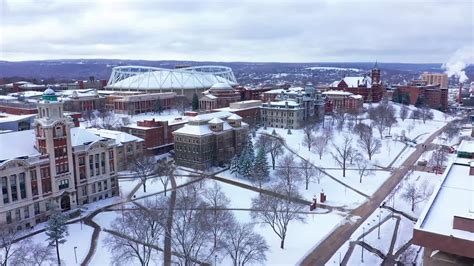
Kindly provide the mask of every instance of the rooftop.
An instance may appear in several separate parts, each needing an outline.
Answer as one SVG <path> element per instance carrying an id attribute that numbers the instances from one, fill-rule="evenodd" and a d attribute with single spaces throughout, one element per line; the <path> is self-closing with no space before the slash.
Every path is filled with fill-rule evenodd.
<path id="1" fill-rule="evenodd" d="M 455 162 L 449 166 L 445 173 L 441 184 L 435 190 L 415 226 L 415 229 L 455 238 L 473 241 L 474 237 L 474 233 L 462 230 L 453 229 L 453 220 L 454 216 L 465 217 L 469 219 L 474 219 L 474 176 L 469 175 L 469 164 L 462 164 Z"/>
<path id="2" fill-rule="evenodd" d="M 459 146 L 458 148 L 458 152 L 461 152 L 474 153 L 474 140 L 463 140 Z"/>
<path id="3" fill-rule="evenodd" d="M 20 131 L 2 134 L 0 134 L 0 161 L 12 159 L 25 156 L 35 156 L 40 154 L 35 147 L 35 135 L 34 130 L 27 130 L 23 131 Z M 9 147 L 15 147 L 13 148 L 7 148 Z"/>
<path id="4" fill-rule="evenodd" d="M 88 128 L 87 130 L 92 133 L 104 138 L 113 139 L 115 140 L 117 145 L 119 145 L 125 143 L 138 141 L 142 141 L 144 140 L 140 138 L 130 134 L 124 132 L 111 130 L 92 128 Z"/>

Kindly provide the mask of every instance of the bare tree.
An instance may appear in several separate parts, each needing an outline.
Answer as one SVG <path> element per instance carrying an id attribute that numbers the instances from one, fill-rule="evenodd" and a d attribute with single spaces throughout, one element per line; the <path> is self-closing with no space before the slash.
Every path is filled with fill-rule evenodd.
<path id="1" fill-rule="evenodd" d="M 306 160 L 301 160 L 300 165 L 301 170 L 303 177 L 305 181 L 305 187 L 307 191 L 308 189 L 309 183 L 314 180 L 318 171 L 318 170 L 312 163 L 310 159 Z"/>
<path id="2" fill-rule="evenodd" d="M 279 160 L 277 169 L 275 174 L 281 181 L 285 185 L 286 191 L 286 195 L 289 196 L 293 194 L 293 193 L 297 191 L 297 185 L 301 180 L 301 171 L 297 167 L 295 160 L 295 156 L 290 153 Z"/>
<path id="3" fill-rule="evenodd" d="M 304 221 L 304 217 L 301 213 L 305 206 L 299 204 L 287 199 L 275 198 L 261 192 L 257 197 L 252 199 L 252 209 L 258 210 L 251 213 L 252 218 L 259 221 L 264 224 L 270 226 L 275 233 L 280 239 L 280 248 L 284 249 L 285 240 L 287 235 L 288 226 L 291 221 Z M 287 189 L 280 184 L 273 187 L 272 190 L 280 194 L 286 193 Z M 294 192 L 293 197 L 299 197 L 299 195 Z"/>
<path id="4" fill-rule="evenodd" d="M 268 154 L 269 152 L 271 157 L 272 163 L 272 168 L 275 169 L 276 159 L 284 153 L 283 144 L 282 144 L 284 140 L 276 133 L 271 135 L 262 134 L 257 141 L 257 146 L 259 147 L 263 147 Z"/>
<path id="5" fill-rule="evenodd" d="M 212 234 L 206 210 L 210 207 L 203 201 L 202 197 L 198 192 L 202 190 L 195 184 L 191 184 L 180 189 L 177 193 L 176 208 L 174 212 L 172 233 L 173 231 L 173 237 L 171 238 L 173 249 L 182 255 L 180 258 L 181 264 L 187 266 L 192 265 L 198 261 L 204 262 L 208 262 L 215 251 Z"/>
<path id="6" fill-rule="evenodd" d="M 396 111 L 392 104 L 387 104 L 387 106 L 385 110 L 385 116 L 383 121 L 388 129 L 388 133 L 389 135 L 391 134 L 391 130 L 394 125 L 397 124 L 397 120 L 395 116 L 395 113 Z"/>
<path id="7" fill-rule="evenodd" d="M 358 170 L 359 178 L 359 182 L 362 183 L 363 178 L 374 174 L 373 170 L 369 168 L 370 166 L 366 160 L 359 154 L 355 160 Z"/>
<path id="8" fill-rule="evenodd" d="M 156 161 L 153 156 L 149 156 L 143 155 L 141 156 L 135 157 L 132 163 L 132 170 L 138 179 L 139 177 L 142 182 L 143 186 L 143 190 L 146 194 L 146 181 L 152 177 L 157 173 L 157 166 Z"/>
<path id="9" fill-rule="evenodd" d="M 104 240 L 104 244 L 114 255 L 113 259 L 116 264 L 128 263 L 133 264 L 138 263 L 143 266 L 149 265 L 153 260 L 153 256 L 155 252 L 153 246 L 159 245 L 164 231 L 160 218 L 165 216 L 157 213 L 154 203 L 147 202 L 146 206 L 156 210 L 150 211 L 146 209 L 142 209 L 126 212 L 120 217 L 115 219 L 111 226 L 113 233 L 108 234 Z"/>
<path id="10" fill-rule="evenodd" d="M 424 125 L 427 120 L 432 120 L 434 118 L 434 114 L 432 110 L 429 108 L 425 106 L 424 106 L 420 108 L 420 115 Z"/>
<path id="11" fill-rule="evenodd" d="M 334 119 L 338 122 L 336 123 L 337 129 L 342 130 L 342 127 L 343 129 L 347 117 L 346 114 L 346 109 L 341 107 L 337 108 L 336 109 L 333 113 Z"/>
<path id="12" fill-rule="evenodd" d="M 29 241 L 23 241 L 20 246 L 18 250 L 11 259 L 11 265 L 20 266 L 28 266 L 32 265 L 36 266 L 49 265 L 54 264 L 55 258 L 54 253 L 48 245 L 42 245 L 42 244 Z"/>
<path id="13" fill-rule="evenodd" d="M 214 247 L 216 249 L 218 249 L 218 243 L 222 241 L 225 233 L 228 229 L 228 225 L 232 223 L 234 219 L 232 212 L 223 209 L 229 207 L 230 201 L 217 183 L 213 181 L 213 186 L 207 189 L 204 195 L 204 200 L 209 209 L 209 213 L 207 216 L 209 224 L 211 225 L 210 230 L 212 235 Z"/>
<path id="14" fill-rule="evenodd" d="M 343 177 L 345 177 L 346 171 L 347 161 L 352 157 L 355 152 L 355 151 L 352 146 L 352 138 L 347 135 L 343 136 L 343 141 L 342 145 L 340 145 L 334 144 L 335 153 L 330 152 L 332 153 L 331 154 L 343 171 Z"/>
<path id="15" fill-rule="evenodd" d="M 361 138 L 362 136 L 362 134 L 369 133 L 369 132 L 372 133 L 372 128 L 366 124 L 364 123 L 359 123 L 355 125 L 353 129 L 356 134 Z"/>
<path id="16" fill-rule="evenodd" d="M 369 160 L 371 160 L 372 156 L 380 151 L 381 145 L 381 141 L 375 138 L 372 133 L 372 130 L 370 129 L 359 135 L 360 137 L 357 141 L 357 145 L 365 152 L 367 153 Z"/>
<path id="17" fill-rule="evenodd" d="M 105 111 L 100 112 L 100 117 L 102 121 L 100 127 L 106 129 L 115 129 L 120 126 L 121 122 L 121 118 L 119 116 L 115 115 L 115 113 L 111 111 L 107 111 L 103 110 Z"/>
<path id="18" fill-rule="evenodd" d="M 223 242 L 223 247 L 227 254 L 231 257 L 234 266 L 243 266 L 247 264 L 263 264 L 266 260 L 266 252 L 270 249 L 263 237 L 253 231 L 253 224 L 239 224 L 235 222 L 230 224 L 228 229 L 225 233 L 225 239 Z"/>
<path id="19" fill-rule="evenodd" d="M 433 191 L 433 187 L 431 186 L 427 180 L 426 180 L 418 184 L 414 181 L 405 183 L 401 197 L 407 201 L 411 204 L 411 209 L 413 212 L 417 204 L 427 199 L 431 195 Z"/>
<path id="20" fill-rule="evenodd" d="M 312 146 L 315 145 L 313 144 L 316 137 L 316 135 L 312 133 L 311 134 L 307 134 L 305 133 L 303 137 L 303 139 L 302 144 L 308 148 L 308 151 L 310 151 Z"/>
<path id="21" fill-rule="evenodd" d="M 438 150 L 433 151 L 432 155 L 430 159 L 430 164 L 434 166 L 435 170 L 435 173 L 438 174 L 438 171 L 442 169 L 443 168 L 446 161 L 448 160 L 447 155 L 446 149 L 442 148 L 436 149 Z"/>
<path id="22" fill-rule="evenodd" d="M 410 111 L 408 107 L 406 105 L 402 104 L 399 111 L 399 115 L 403 122 L 404 121 L 409 117 L 409 115 Z"/>
<path id="23" fill-rule="evenodd" d="M 156 172 L 158 173 L 160 182 L 162 183 L 164 190 L 164 196 L 168 195 L 167 194 L 167 188 L 169 183 L 171 179 L 174 175 L 174 170 L 175 172 L 176 167 L 173 160 L 169 160 L 163 159 L 157 162 L 157 168 Z"/>
<path id="24" fill-rule="evenodd" d="M 323 172 L 320 170 L 320 169 L 316 169 L 315 176 L 315 178 L 318 182 L 319 185 L 321 180 L 324 176 Z"/>
<path id="25" fill-rule="evenodd" d="M 2 252 L 0 252 L 0 265 L 7 265 L 9 261 L 10 258 L 14 257 L 14 256 L 21 246 L 22 245 L 14 245 L 15 240 L 18 236 L 20 232 L 16 229 L 17 224 L 7 224 L 9 225 L 2 224 L 0 227 L 0 247 L 2 250 Z"/>
<path id="26" fill-rule="evenodd" d="M 412 120 L 416 120 L 421 119 L 421 110 L 418 108 L 416 108 L 416 109 L 412 111 L 410 117 Z"/>
<path id="27" fill-rule="evenodd" d="M 315 137 L 314 141 L 313 142 L 314 149 L 315 149 L 317 154 L 319 155 L 319 159 L 321 160 L 323 155 L 325 154 L 329 142 L 332 137 L 332 134 L 330 130 L 324 130 L 322 135 Z"/>
<path id="28" fill-rule="evenodd" d="M 381 138 L 383 137 L 383 133 L 388 126 L 389 130 L 396 122 L 395 115 L 395 110 L 392 105 L 389 104 L 385 102 L 381 102 L 377 107 L 369 108 L 368 113 L 369 117 L 372 121 L 372 125 L 379 131 L 380 137 Z"/>
<path id="29" fill-rule="evenodd" d="M 444 130 L 444 134 L 448 140 L 452 140 L 454 137 L 458 136 L 461 129 L 461 126 L 457 123 L 453 122 L 449 122 L 451 123 L 448 123 Z"/>

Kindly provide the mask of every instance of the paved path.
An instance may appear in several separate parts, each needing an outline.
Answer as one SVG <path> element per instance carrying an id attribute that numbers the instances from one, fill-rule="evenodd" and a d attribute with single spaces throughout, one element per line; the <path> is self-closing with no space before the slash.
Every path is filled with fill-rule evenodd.
<path id="1" fill-rule="evenodd" d="M 376 191 L 371 199 L 352 211 L 351 211 L 350 216 L 358 216 L 362 218 L 354 223 L 345 223 L 337 228 L 334 232 L 325 239 L 311 252 L 303 259 L 301 265 L 324 265 L 333 255 L 351 236 L 359 226 L 363 224 L 368 217 L 376 210 L 387 196 L 400 182 L 410 169 L 416 162 L 424 151 L 423 144 L 425 145 L 429 144 L 443 131 L 444 127 L 433 133 L 424 143 L 416 146 L 416 150 L 404 161 L 400 168 L 394 170 L 391 175 L 380 188 Z"/>

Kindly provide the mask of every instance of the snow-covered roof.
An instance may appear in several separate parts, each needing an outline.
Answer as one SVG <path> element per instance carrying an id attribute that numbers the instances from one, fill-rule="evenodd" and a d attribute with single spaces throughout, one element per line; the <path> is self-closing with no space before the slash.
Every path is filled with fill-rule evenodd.
<path id="1" fill-rule="evenodd" d="M 216 117 L 212 119 L 207 123 L 212 124 L 219 124 L 225 122 L 221 119 Z"/>
<path id="2" fill-rule="evenodd" d="M 113 68 L 113 70 L 106 89 L 145 89 L 149 90 L 174 89 L 194 89 L 209 88 L 217 83 L 227 83 L 230 85 L 237 85 L 237 83 L 231 69 L 227 67 L 217 66 L 206 66 L 177 69 L 170 69 L 136 66 L 122 66 Z"/>
<path id="3" fill-rule="evenodd" d="M 30 119 L 34 118 L 37 114 L 18 115 L 11 115 L 13 114 L 4 115 L 2 112 L 0 115 L 0 123 L 12 122 L 17 121 L 21 121 Z"/>
<path id="4" fill-rule="evenodd" d="M 173 134 L 177 133 L 178 134 L 193 135 L 198 136 L 202 136 L 206 135 L 211 134 L 214 132 L 210 129 L 208 124 L 200 125 L 190 124 L 186 124 L 185 126 L 179 129 L 174 131 Z"/>
<path id="5" fill-rule="evenodd" d="M 43 93 L 45 95 L 55 95 L 55 91 L 51 88 L 47 88 Z"/>
<path id="6" fill-rule="evenodd" d="M 210 87 L 211 92 L 213 90 L 232 90 L 233 88 L 226 82 L 219 82 L 215 84 Z"/>
<path id="7" fill-rule="evenodd" d="M 241 120 L 242 118 L 242 117 L 236 114 L 234 114 L 232 115 L 226 119 L 230 120 Z"/>
<path id="8" fill-rule="evenodd" d="M 322 92 L 323 95 L 343 95 L 347 96 L 354 95 L 350 92 L 343 91 L 337 90 L 330 90 L 328 91 Z"/>
<path id="9" fill-rule="evenodd" d="M 463 140 L 459 146 L 457 150 L 461 152 L 474 153 L 474 140 Z"/>
<path id="10" fill-rule="evenodd" d="M 35 148 L 35 135 L 34 130 L 27 130 L 23 131 L 20 131 L 2 134 L 0 134 L 0 160 L 7 160 L 25 156 L 35 156 L 40 154 Z"/>
<path id="11" fill-rule="evenodd" d="M 190 121 L 208 121 L 214 118 L 226 119 L 228 117 L 232 115 L 233 114 L 227 111 L 219 111 L 221 112 L 217 112 L 211 113 L 198 115 L 194 117 L 190 117 L 189 120 Z"/>
<path id="12" fill-rule="evenodd" d="M 95 134 L 83 128 L 75 127 L 76 128 L 71 128 L 71 139 L 72 145 L 73 147 L 91 143 L 91 142 L 98 141 L 106 139 L 105 138 Z"/>
<path id="13" fill-rule="evenodd" d="M 286 100 L 288 101 L 282 101 L 270 102 L 270 105 L 273 106 L 286 106 L 288 103 L 288 106 L 296 107 L 300 106 L 297 102 L 290 100 Z"/>
<path id="14" fill-rule="evenodd" d="M 337 87 L 342 80 L 346 83 L 348 87 L 355 87 L 367 85 L 367 88 L 371 88 L 372 82 L 372 81 L 371 77 L 367 76 L 365 77 L 345 77 L 341 80 L 331 83 L 330 87 Z"/>
<path id="15" fill-rule="evenodd" d="M 125 143 L 132 142 L 137 142 L 142 141 L 144 140 L 140 138 L 130 134 L 124 132 L 111 130 L 93 128 L 90 128 L 86 129 L 86 130 L 101 137 L 102 137 L 110 139 L 114 139 L 118 145 Z"/>
<path id="16" fill-rule="evenodd" d="M 474 195 L 473 176 L 469 175 L 470 166 L 466 164 L 455 163 L 450 165 L 446 170 L 441 184 L 435 190 L 415 226 L 415 229 L 429 232 L 455 238 L 471 240 L 474 239 L 474 233 L 457 229 L 453 229 L 453 220 L 454 216 L 463 217 L 470 219 L 474 219 Z"/>

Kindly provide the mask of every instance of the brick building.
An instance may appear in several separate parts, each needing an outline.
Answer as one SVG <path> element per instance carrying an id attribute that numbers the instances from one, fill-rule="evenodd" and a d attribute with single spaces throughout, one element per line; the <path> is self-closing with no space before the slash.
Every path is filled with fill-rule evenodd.
<path id="1" fill-rule="evenodd" d="M 112 109 L 116 112 L 114 113 L 132 115 L 141 113 L 152 112 L 156 112 L 166 110 L 172 108 L 174 104 L 176 96 L 176 92 L 164 92 L 162 93 L 136 94 L 137 95 L 126 95 L 112 94 L 111 96 L 107 96 L 108 98 L 108 105 L 110 105 L 110 109 Z"/>
<path id="2" fill-rule="evenodd" d="M 240 101 L 241 99 L 240 93 L 232 88 L 229 84 L 225 83 L 216 83 L 207 91 L 203 92 L 203 96 L 199 100 L 199 110 L 205 110 L 209 111 L 215 109 L 226 107 L 228 107 L 230 103 Z"/>
<path id="3" fill-rule="evenodd" d="M 175 160 L 178 165 L 204 170 L 210 167 L 229 163 L 235 154 L 240 152 L 247 137 L 248 129 L 248 125 L 242 121 L 242 118 L 237 115 L 226 112 L 217 112 L 197 116 L 189 119 L 189 123 L 183 127 L 173 132 L 175 147 Z"/>
<path id="4" fill-rule="evenodd" d="M 365 75 L 361 77 L 344 77 L 342 80 L 331 83 L 329 87 L 330 90 L 341 90 L 352 93 L 358 95 L 362 95 L 365 102 L 380 102 L 384 95 L 385 90 L 381 80 L 380 71 L 376 64 L 371 71 L 371 75 Z"/>
<path id="5" fill-rule="evenodd" d="M 340 91 L 330 90 L 331 91 L 326 91 L 322 93 L 326 98 L 325 105 L 325 112 L 330 113 L 336 110 L 341 108 L 346 111 L 358 110 L 362 110 L 364 101 L 363 96 L 359 95 L 355 95 L 349 92 L 344 91 Z"/>
<path id="6" fill-rule="evenodd" d="M 426 81 L 420 80 L 415 80 L 405 85 L 398 85 L 394 86 L 394 91 L 392 97 L 392 101 L 399 102 L 408 101 L 407 103 L 414 105 L 426 105 L 431 108 L 441 110 L 446 110 L 448 106 L 448 89 L 441 89 L 439 85 L 428 85 Z"/>
<path id="7" fill-rule="evenodd" d="M 105 110 L 105 105 L 106 101 L 105 97 L 101 96 L 95 89 L 85 89 L 83 90 L 61 91 L 60 93 L 61 95 L 60 100 L 64 102 L 64 110 L 66 111 L 77 112 L 81 113 L 87 111 L 99 110 L 100 111 Z"/>
<path id="8" fill-rule="evenodd" d="M 221 111 L 225 111 L 236 114 L 242 117 L 243 121 L 249 124 L 255 124 L 260 122 L 260 113 L 261 115 L 260 109 L 262 105 L 262 101 L 258 100 L 245 100 L 247 101 L 242 101 L 230 103 L 229 107 L 221 108 L 213 110 L 211 111 L 216 112 Z"/>
<path id="9" fill-rule="evenodd" d="M 138 137 L 144 140 L 144 151 L 149 154 L 159 154 L 167 152 L 173 149 L 174 141 L 173 137 L 172 132 L 184 126 L 187 122 L 187 118 L 178 117 L 174 119 L 168 120 L 161 120 L 161 121 L 153 119 L 149 120 L 138 121 L 135 125 L 131 125 L 123 126 L 121 130 L 130 134 Z"/>

